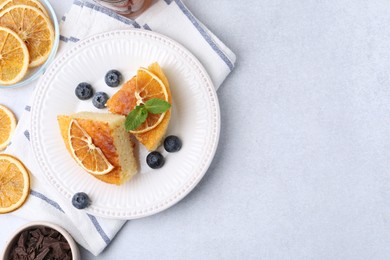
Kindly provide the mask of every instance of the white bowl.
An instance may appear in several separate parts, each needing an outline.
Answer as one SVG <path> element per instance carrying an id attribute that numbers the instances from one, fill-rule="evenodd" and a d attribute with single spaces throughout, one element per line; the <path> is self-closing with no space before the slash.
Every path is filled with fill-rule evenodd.
<path id="1" fill-rule="evenodd" d="M 80 254 L 78 246 L 76 243 L 67 231 L 61 227 L 55 224 L 49 222 L 41 221 L 34 221 L 36 222 L 31 222 L 23 226 L 22 226 L 14 232 L 9 241 L 7 242 L 0 259 L 9 259 L 7 258 L 9 255 L 11 250 L 14 243 L 19 237 L 19 236 L 23 231 L 28 230 L 33 228 L 42 227 L 42 226 L 51 228 L 57 231 L 61 234 L 63 235 L 67 242 L 70 246 L 72 254 L 72 259 L 75 260 L 80 260 Z"/>

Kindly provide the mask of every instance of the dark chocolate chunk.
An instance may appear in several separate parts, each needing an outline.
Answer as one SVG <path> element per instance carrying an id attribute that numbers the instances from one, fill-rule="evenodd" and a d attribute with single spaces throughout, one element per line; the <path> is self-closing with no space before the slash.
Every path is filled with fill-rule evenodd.
<path id="1" fill-rule="evenodd" d="M 50 250 L 51 249 L 47 247 L 45 248 L 37 255 L 36 259 L 33 260 L 42 260 L 49 254 Z"/>

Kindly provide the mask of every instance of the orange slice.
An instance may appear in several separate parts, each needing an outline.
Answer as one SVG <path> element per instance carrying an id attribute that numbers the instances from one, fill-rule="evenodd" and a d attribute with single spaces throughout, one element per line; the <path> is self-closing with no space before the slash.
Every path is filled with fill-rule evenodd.
<path id="1" fill-rule="evenodd" d="M 46 9 L 39 1 L 35 0 L 0 0 L 0 11 L 1 11 L 15 5 L 26 5 L 38 8 L 40 10 L 48 17 L 49 17 L 48 13 Z"/>
<path id="2" fill-rule="evenodd" d="M 22 79 L 25 75 L 27 71 L 29 63 L 29 53 L 27 48 L 25 44 L 17 34 L 11 30 L 7 28 L 0 26 L 0 84 L 4 85 L 8 85 L 16 83 Z"/>
<path id="3" fill-rule="evenodd" d="M 115 168 L 107 159 L 100 148 L 94 145 L 91 138 L 82 127 L 78 124 L 76 120 L 73 120 L 70 122 L 68 136 L 70 149 L 73 156 L 78 164 L 88 172 L 95 175 L 103 175 L 108 173 Z"/>
<path id="4" fill-rule="evenodd" d="M 147 69 L 141 67 L 137 72 L 136 83 L 135 96 L 137 100 L 137 105 L 143 104 L 147 101 L 151 99 L 156 98 L 161 99 L 168 102 L 168 94 L 167 89 L 162 80 L 154 74 Z M 159 114 L 155 114 L 149 113 L 149 114 L 145 122 L 141 124 L 138 128 L 130 132 L 134 134 L 144 133 L 153 129 L 162 121 L 166 113 L 166 112 Z"/>
<path id="5" fill-rule="evenodd" d="M 8 28 L 17 33 L 22 40 L 26 43 L 30 56 L 30 60 L 29 67 L 35 67 L 44 63 L 47 59 L 53 46 L 54 38 L 54 29 L 48 17 L 41 11 L 38 8 L 26 5 L 14 5 L 0 12 L 0 25 Z"/>
<path id="6" fill-rule="evenodd" d="M 2 105 L 0 105 L 0 150 L 4 150 L 6 148 L 10 141 L 13 133 L 16 127 L 16 120 L 14 114 L 6 107 Z"/>
<path id="7" fill-rule="evenodd" d="M 0 213 L 7 213 L 15 210 L 19 208 L 26 200 L 29 194 L 30 188 L 30 184 L 29 175 L 27 170 L 21 162 L 13 156 L 5 154 L 0 154 Z"/>

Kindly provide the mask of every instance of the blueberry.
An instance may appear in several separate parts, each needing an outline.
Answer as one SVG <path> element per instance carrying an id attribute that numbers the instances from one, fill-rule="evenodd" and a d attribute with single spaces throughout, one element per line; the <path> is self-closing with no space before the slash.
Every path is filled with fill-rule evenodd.
<path id="1" fill-rule="evenodd" d="M 147 164 L 153 169 L 157 169 L 162 167 L 164 165 L 165 161 L 165 160 L 161 153 L 155 151 L 148 154 L 146 160 Z"/>
<path id="2" fill-rule="evenodd" d="M 86 100 L 92 97 L 93 95 L 93 90 L 92 86 L 88 83 L 84 82 L 80 83 L 79 83 L 75 90 L 75 93 L 77 97 L 81 100 Z"/>
<path id="3" fill-rule="evenodd" d="M 182 142 L 181 141 L 177 136 L 172 135 L 167 137 L 166 137 L 164 141 L 164 147 L 167 152 L 176 152 L 180 150 L 182 146 Z"/>
<path id="4" fill-rule="evenodd" d="M 111 70 L 107 72 L 105 76 L 105 80 L 106 84 L 110 87 L 115 87 L 119 86 L 120 83 L 122 79 L 122 77 L 121 73 L 117 70 Z"/>
<path id="5" fill-rule="evenodd" d="M 109 98 L 109 97 L 106 93 L 102 92 L 97 92 L 94 96 L 92 102 L 95 107 L 100 109 L 105 108 L 105 105 Z"/>
<path id="6" fill-rule="evenodd" d="M 89 206 L 91 201 L 90 200 L 87 194 L 83 192 L 79 192 L 75 194 L 74 195 L 72 199 L 72 203 L 75 208 L 79 209 L 83 209 Z"/>

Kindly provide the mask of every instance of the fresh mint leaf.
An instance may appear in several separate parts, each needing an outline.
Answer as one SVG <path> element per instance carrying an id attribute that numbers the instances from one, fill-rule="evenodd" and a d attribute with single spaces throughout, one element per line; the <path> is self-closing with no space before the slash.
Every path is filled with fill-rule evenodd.
<path id="1" fill-rule="evenodd" d="M 155 98 L 154 98 L 145 102 L 145 107 L 148 112 L 154 114 L 160 114 L 166 112 L 171 106 L 169 103 L 161 99 Z"/>
<path id="2" fill-rule="evenodd" d="M 134 130 L 139 127 L 142 123 L 146 121 L 148 114 L 148 112 L 144 105 L 139 105 L 141 106 L 136 106 L 136 108 L 131 111 L 126 118 L 125 124 L 125 128 L 127 131 L 131 131 Z"/>

